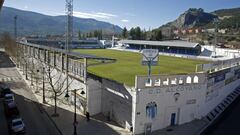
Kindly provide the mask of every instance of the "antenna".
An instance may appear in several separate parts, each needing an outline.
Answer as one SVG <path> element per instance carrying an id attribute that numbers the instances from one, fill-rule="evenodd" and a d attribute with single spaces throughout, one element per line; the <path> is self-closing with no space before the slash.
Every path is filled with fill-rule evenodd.
<path id="1" fill-rule="evenodd" d="M 65 45 L 65 49 L 68 53 L 69 51 L 69 45 L 73 44 L 72 43 L 73 33 L 73 0 L 66 0 L 66 14 L 67 18 L 66 23 L 66 37 L 65 41 L 66 39 L 65 43 L 66 41 Z"/>

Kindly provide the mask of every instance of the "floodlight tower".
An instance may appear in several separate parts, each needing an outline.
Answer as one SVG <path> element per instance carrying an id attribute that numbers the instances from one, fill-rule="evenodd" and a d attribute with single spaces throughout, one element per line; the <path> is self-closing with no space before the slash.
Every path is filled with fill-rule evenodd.
<path id="1" fill-rule="evenodd" d="M 65 43 L 65 50 L 66 52 L 70 52 L 69 45 L 73 44 L 72 43 L 73 35 L 73 0 L 66 0 L 66 24 Z M 69 97 L 68 93 L 69 87 L 68 71 L 68 67 L 69 63 L 68 59 L 68 55 L 66 53 L 66 76 L 67 74 L 66 83 L 66 87 L 67 85 L 66 89 L 67 91 L 65 97 Z M 74 131 L 75 133 L 75 130 Z"/>
<path id="2" fill-rule="evenodd" d="M 66 14 L 67 18 L 66 23 L 66 34 L 65 32 L 66 36 L 65 49 L 68 53 L 69 51 L 69 45 L 73 44 L 72 43 L 73 33 L 73 0 L 66 0 Z"/>

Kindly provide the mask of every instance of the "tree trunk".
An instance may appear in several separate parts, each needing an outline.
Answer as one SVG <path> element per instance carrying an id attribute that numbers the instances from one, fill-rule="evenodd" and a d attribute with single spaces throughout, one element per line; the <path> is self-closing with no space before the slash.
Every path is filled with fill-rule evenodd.
<path id="1" fill-rule="evenodd" d="M 58 93 L 54 92 L 54 99 L 55 105 L 54 110 L 54 114 L 57 115 L 57 94 Z"/>

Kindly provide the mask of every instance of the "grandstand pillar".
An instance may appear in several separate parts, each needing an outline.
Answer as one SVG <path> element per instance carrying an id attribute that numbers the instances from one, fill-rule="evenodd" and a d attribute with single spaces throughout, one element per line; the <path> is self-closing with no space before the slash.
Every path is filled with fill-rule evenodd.
<path id="1" fill-rule="evenodd" d="M 50 57 L 50 51 L 47 51 L 47 58 L 48 62 L 47 60 L 48 65 L 50 65 L 51 58 Z"/>
<path id="2" fill-rule="evenodd" d="M 45 52 L 43 52 L 44 56 L 44 63 L 46 63 L 46 50 L 42 50 Z"/>
<path id="3" fill-rule="evenodd" d="M 84 58 L 84 83 L 88 82 L 87 81 L 87 58 Z"/>
<path id="4" fill-rule="evenodd" d="M 54 50 L 53 55 L 53 57 L 54 61 L 53 59 L 54 64 L 53 62 L 55 68 L 56 66 L 56 52 Z"/>
<path id="5" fill-rule="evenodd" d="M 64 56 L 62 52 L 61 54 L 61 66 L 62 72 L 64 69 Z"/>
<path id="6" fill-rule="evenodd" d="M 40 49 L 38 47 L 38 59 L 40 59 Z"/>

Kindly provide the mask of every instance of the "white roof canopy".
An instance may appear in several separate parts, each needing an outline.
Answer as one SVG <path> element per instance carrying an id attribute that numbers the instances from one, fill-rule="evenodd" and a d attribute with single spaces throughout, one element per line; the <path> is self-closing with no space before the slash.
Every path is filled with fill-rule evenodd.
<path id="1" fill-rule="evenodd" d="M 199 45 L 199 43 L 195 43 L 184 41 L 154 41 L 138 40 L 123 40 L 119 41 L 120 43 L 125 44 L 143 45 L 159 46 L 163 46 L 176 47 L 191 48 L 194 48 Z"/>

